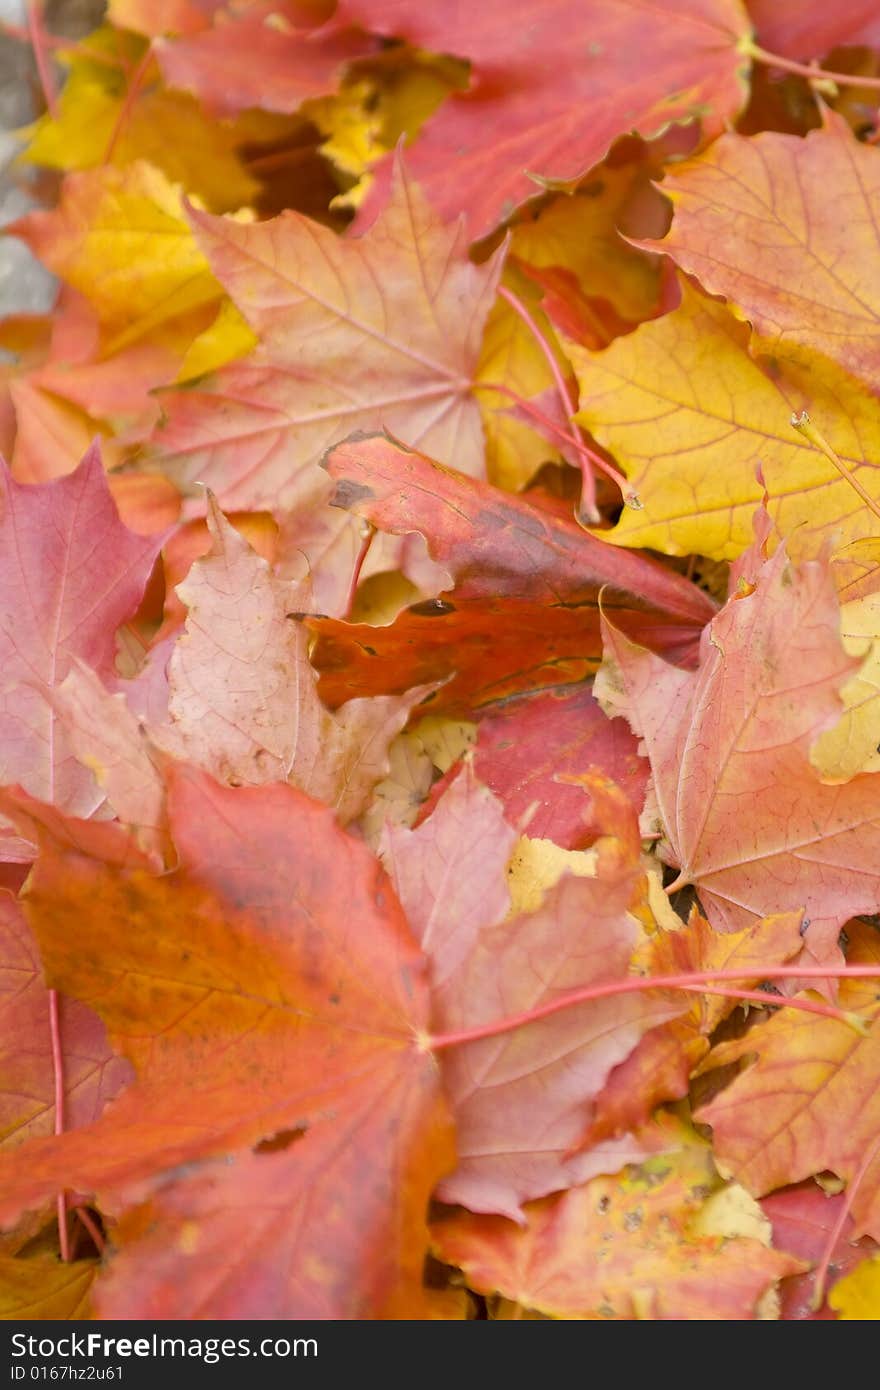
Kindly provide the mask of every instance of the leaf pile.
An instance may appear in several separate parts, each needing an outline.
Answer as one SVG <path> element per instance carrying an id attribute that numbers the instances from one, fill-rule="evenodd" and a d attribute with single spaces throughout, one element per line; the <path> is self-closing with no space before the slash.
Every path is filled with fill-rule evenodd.
<path id="1" fill-rule="evenodd" d="M 627 0 L 490 0 L 478 9 L 401 0 L 110 1 L 103 26 L 77 44 L 50 43 L 45 113 L 20 136 L 42 205 L 8 227 L 58 279 L 54 308 L 0 321 L 0 646 L 0 1056 L 0 1305 L 4 1318 L 828 1319 L 880 1317 L 880 754 L 880 31 L 874 5 L 681 0 L 664 12 Z"/>

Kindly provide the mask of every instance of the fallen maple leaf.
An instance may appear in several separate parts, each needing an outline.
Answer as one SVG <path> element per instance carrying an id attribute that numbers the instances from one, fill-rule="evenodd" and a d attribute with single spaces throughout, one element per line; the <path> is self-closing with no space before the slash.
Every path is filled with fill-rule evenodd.
<path id="1" fill-rule="evenodd" d="M 344 240 L 298 213 L 251 225 L 190 211 L 191 222 L 213 270 L 260 338 L 260 347 L 241 366 L 229 366 L 196 388 L 162 397 L 168 419 L 155 438 L 165 466 L 183 485 L 196 480 L 211 486 L 226 507 L 305 509 L 324 499 L 327 479 L 314 467 L 327 447 L 354 427 L 391 428 L 412 446 L 423 445 L 468 473 L 483 473 L 483 442 L 479 409 L 471 392 L 483 327 L 495 293 L 503 251 L 479 267 L 468 262 L 462 227 L 443 227 L 399 163 L 391 200 L 380 220 L 360 239 Z"/>
<path id="2" fill-rule="evenodd" d="M 95 437 L 104 435 L 104 457 L 108 468 L 121 461 L 123 449 L 108 435 L 121 432 L 134 441 L 151 431 L 159 409 L 149 392 L 173 379 L 180 358 L 167 343 L 143 340 L 105 356 L 98 316 L 85 297 L 62 285 L 52 316 L 29 321 L 29 342 L 14 330 L 26 327 L 9 320 L 3 325 L 3 345 L 16 355 L 17 361 L 3 370 L 11 417 L 2 434 L 2 450 L 18 482 L 41 482 L 72 472 Z M 143 481 L 127 474 L 129 486 Z M 160 479 L 167 492 L 171 485 Z"/>
<path id="3" fill-rule="evenodd" d="M 96 434 L 95 422 L 90 421 L 68 403 L 40 389 L 39 385 L 19 377 L 6 383 L 11 418 L 7 445 L 1 455 L 9 461 L 16 477 L 23 482 L 43 482 L 71 471 L 80 460 Z"/>
<path id="4" fill-rule="evenodd" d="M 566 346 L 582 387 L 578 418 L 615 457 L 642 502 L 642 510 L 625 508 L 610 539 L 624 546 L 649 546 L 673 554 L 697 553 L 731 561 L 750 544 L 752 515 L 766 488 L 771 516 L 795 558 L 816 556 L 830 533 L 839 545 L 873 533 L 876 522 L 835 466 L 792 428 L 792 413 L 808 409 L 840 457 L 871 495 L 878 490 L 872 460 L 880 451 L 880 406 L 867 389 L 834 363 L 803 350 L 758 361 L 749 354 L 749 334 L 726 307 L 682 283 L 680 307 L 661 318 L 647 322 L 600 353 L 589 353 L 575 343 Z M 760 464 L 764 483 L 755 476 Z"/>
<path id="5" fill-rule="evenodd" d="M 497 801 L 467 772 L 449 787 L 428 819 L 415 830 L 396 827 L 386 836 L 385 855 L 405 909 L 431 962 L 434 1028 L 441 1036 L 468 1031 L 493 1020 L 523 1014 L 572 989 L 625 974 L 639 927 L 629 913 L 638 867 L 612 855 L 600 858 L 597 877 L 563 876 L 533 910 L 504 921 L 508 900 L 504 885 L 504 856 L 511 851 Z M 614 1065 L 625 1059 L 645 1030 L 680 1011 L 681 1005 L 631 995 L 586 1003 L 502 1035 L 461 1043 L 444 1054 L 444 1076 L 457 1127 L 458 1167 L 438 1185 L 444 1200 L 521 1219 L 520 1203 L 602 1172 L 614 1171 L 643 1152 L 629 1135 L 572 1154 L 589 1123 L 593 1101 Z M 471 901 L 465 913 L 455 911 L 442 892 L 452 865 L 461 878 L 457 890 Z M 485 856 L 472 853 L 476 838 L 490 850 Z"/>
<path id="6" fill-rule="evenodd" d="M 166 637 L 175 632 L 183 625 L 186 617 L 186 606 L 177 592 L 177 587 L 185 581 L 195 561 L 204 557 L 214 548 L 214 542 L 206 517 L 199 517 L 182 524 L 171 535 L 163 548 L 162 556 L 165 584 L 162 633 Z M 274 566 L 278 550 L 279 527 L 268 512 L 250 513 L 226 513 L 226 520 L 239 532 L 258 555 Z"/>
<path id="7" fill-rule="evenodd" d="M 308 625 L 318 638 L 311 657 L 320 675 L 320 696 L 332 707 L 357 697 L 402 693 L 416 684 L 443 682 L 432 702 L 432 710 L 465 715 L 503 699 L 562 681 L 581 682 L 596 671 L 602 650 L 597 609 L 549 609 L 542 604 L 497 599 L 460 599 L 454 593 L 450 598 L 427 600 L 406 609 L 388 627 L 326 619 L 308 619 Z M 658 643 L 683 635 L 680 626 L 658 623 L 654 629 Z M 693 648 L 692 628 L 684 646 L 685 654 Z"/>
<path id="8" fill-rule="evenodd" d="M 0 623 L 8 639 L 0 690 L 0 884 L 7 971 L 1 1020 L 0 1301 L 10 1317 L 592 1319 L 803 1317 L 805 1299 L 830 1285 L 832 1311 L 871 1317 L 876 1302 L 874 1253 L 880 1203 L 876 1045 L 880 824 L 872 665 L 880 564 L 877 233 L 878 15 L 864 0 L 829 9 L 817 0 L 487 0 L 481 9 L 395 0 L 110 0 L 99 30 L 71 45 L 35 0 L 4 44 L 29 36 L 46 110 L 29 130 L 27 214 L 9 241 L 12 315 L 0 325 L 0 448 L 15 482 L 0 478 Z M 443 1204 L 457 1240 L 457 1267 L 431 1255 L 427 1226 Z M 32 252 L 61 290 L 32 306 Z M 812 977 L 827 995 L 839 976 L 843 1010 L 798 991 Z M 108 477 L 76 465 L 98 436 Z M 778 1212 L 776 1243 L 749 1187 Z"/>
<path id="9" fill-rule="evenodd" d="M 180 193 L 155 166 L 138 160 L 122 170 L 111 166 L 70 174 L 65 178 L 58 209 L 30 212 L 10 227 L 53 271 L 91 300 L 106 335 L 105 351 L 116 350 L 183 315 L 219 302 L 222 292 L 184 218 Z"/>
<path id="10" fill-rule="evenodd" d="M 497 596 L 574 606 L 592 598 L 599 586 L 636 599 L 686 623 L 701 627 L 714 611 L 711 599 L 682 577 L 642 556 L 632 557 L 609 547 L 596 535 L 569 521 L 455 472 L 388 437 L 376 434 L 350 437 L 329 451 L 323 463 L 336 483 L 333 505 L 351 509 L 380 529 L 397 534 L 415 530 L 425 535 L 433 558 L 452 574 L 462 596 L 487 598 Z"/>
<path id="11" fill-rule="evenodd" d="M 271 1222 L 277 1249 L 296 1249 L 296 1259 L 277 1261 L 271 1287 L 263 1286 L 263 1316 L 370 1316 L 395 1303 L 399 1288 L 416 1290 L 403 1300 L 411 1315 L 417 1304 L 426 1197 L 451 1160 L 434 1062 L 416 1041 L 428 1022 L 422 963 L 392 892 L 371 854 L 336 826 L 332 813 L 287 786 L 229 791 L 197 771 L 172 766 L 169 775 L 169 819 L 182 864 L 172 876 L 158 877 L 119 828 L 66 822 L 25 797 L 4 794 L 3 805 L 43 839 L 43 851 L 29 886 L 28 908 L 50 981 L 98 1008 L 114 1043 L 130 1056 L 139 1078 L 95 1124 L 53 1138 L 34 1140 L 5 1159 L 2 1209 L 7 1218 L 63 1187 L 101 1192 L 104 1209 L 125 1209 L 146 1196 L 171 1238 L 183 1209 L 202 1230 L 214 1172 L 208 1159 L 235 1151 L 244 1186 L 281 1172 L 287 1189 L 284 1223 Z M 199 1316 L 223 1316 L 223 1288 L 206 1308 L 198 1255 L 217 1279 L 211 1233 L 228 1231 L 229 1213 L 242 1200 L 226 1169 L 219 1183 L 224 1196 L 194 1250 L 189 1295 Z M 123 1301 L 144 1283 L 140 1263 L 133 1260 L 113 1283 L 113 1299 Z M 175 1314 L 192 1315 L 175 1280 Z M 254 1256 L 265 1279 L 265 1263 L 258 1249 Z"/>
<path id="12" fill-rule="evenodd" d="M 405 1087 L 372 1084 L 361 1075 L 352 1087 L 343 1113 L 329 1107 L 324 1125 L 306 1138 L 293 1129 L 273 1141 L 200 1164 L 196 1171 L 159 1184 L 154 1198 L 124 1215 L 113 1235 L 117 1253 L 94 1293 L 98 1317 L 116 1319 L 149 1313 L 160 1319 L 169 1310 L 191 1319 L 387 1317 L 421 1318 L 429 1316 L 419 1282 L 424 1248 L 424 1207 L 429 1186 L 418 1166 L 433 1138 L 420 1095 L 408 1096 Z M 328 1088 L 324 1098 L 328 1107 L 336 1106 L 338 1093 Z M 185 1288 L 181 1288 L 181 1250 L 186 1268 Z"/>
<path id="13" fill-rule="evenodd" d="M 49 1022 L 49 992 L 44 983 L 37 947 L 18 902 L 5 891 L 0 893 L 0 957 L 3 961 L 3 987 L 0 1008 L 0 1074 L 3 1078 L 0 1096 L 0 1135 L 4 1148 L 11 1149 L 32 1136 L 53 1134 L 56 1123 L 74 1127 L 92 1123 L 131 1077 L 129 1065 L 111 1051 L 102 1022 L 92 1010 L 74 999 L 60 1001 L 59 1029 L 63 1070 L 63 1117 L 56 1114 L 56 1073 Z"/>
<path id="14" fill-rule="evenodd" d="M 0 613 L 0 661 L 3 667 L 0 700 L 0 779 L 5 784 L 19 783 L 33 794 L 79 816 L 88 816 L 97 810 L 104 798 L 90 772 L 77 761 L 52 702 L 52 695 L 79 658 L 108 684 L 114 678 L 115 632 L 137 609 L 163 536 L 138 536 L 123 526 L 111 497 L 97 449 L 93 447 L 73 474 L 39 485 L 20 485 L 0 463 L 3 509 L 0 521 L 0 581 L 3 597 Z"/>
<path id="15" fill-rule="evenodd" d="M 561 687 L 506 701 L 480 719 L 473 757 L 475 775 L 499 798 L 508 822 L 534 838 L 547 838 L 568 849 L 583 848 L 597 833 L 582 787 L 565 782 L 563 778 L 599 769 L 622 788 L 639 814 L 644 804 L 648 764 L 637 752 L 637 741 L 622 718 L 609 720 L 594 698 L 590 684 Z M 434 801 L 459 771 L 456 764 L 431 791 Z"/>
<path id="16" fill-rule="evenodd" d="M 710 1036 L 735 1006 L 735 1000 L 710 995 L 694 998 L 687 1012 L 646 1033 L 627 1058 L 612 1071 L 604 1088 L 595 1101 L 595 1114 L 587 1138 L 593 1142 L 628 1131 L 636 1131 L 649 1121 L 657 1105 L 686 1096 L 692 1072 L 710 1050 Z M 648 939 L 634 957 L 634 965 L 647 975 L 674 975 L 740 968 L 754 968 L 754 974 L 741 980 L 744 987 L 756 984 L 770 972 L 773 964 L 786 962 L 798 954 L 803 944 L 800 932 L 802 913 L 794 912 L 761 919 L 741 931 L 717 932 L 695 911 L 685 926 L 675 921 L 670 931 L 667 916 L 661 933 Z"/>
<path id="17" fill-rule="evenodd" d="M 299 586 L 274 578 L 267 564 L 226 521 L 212 497 L 208 504 L 208 523 L 214 544 L 210 555 L 196 562 L 178 593 L 189 610 L 184 632 L 175 645 L 169 664 L 169 725 L 152 730 L 155 740 L 177 755 L 198 764 L 220 781 L 246 786 L 286 780 L 316 799 L 334 806 L 343 823 L 364 811 L 373 787 L 388 771 L 388 745 L 405 724 L 414 705 L 431 692 L 431 686 L 416 687 L 404 695 L 352 701 L 332 714 L 321 703 L 308 657 L 308 635 L 301 622 Z"/>
<path id="18" fill-rule="evenodd" d="M 575 181 L 604 158 L 613 140 L 634 130 L 648 139 L 675 121 L 701 118 L 705 138 L 717 133 L 738 111 L 744 98 L 744 41 L 748 34 L 745 12 L 735 0 L 682 0 L 651 29 L 651 66 L 640 61 L 652 11 L 634 0 L 593 0 L 574 7 L 565 0 L 519 0 L 515 3 L 484 3 L 477 16 L 468 4 L 427 6 L 416 0 L 340 0 L 336 18 L 423 47 L 469 59 L 473 68 L 469 92 L 449 98 L 422 131 L 411 152 L 413 170 L 445 217 L 466 209 L 475 239 L 488 233 L 526 199 L 537 196 L 542 184 Z M 503 140 L 487 140 L 487 131 L 504 131 Z"/>
<path id="19" fill-rule="evenodd" d="M 779 1279 L 803 1268 L 798 1259 L 771 1249 L 756 1206 L 738 1216 L 739 1231 L 721 1217 L 713 1231 L 713 1207 L 730 1191 L 721 1187 L 708 1149 L 672 1131 L 668 1152 L 650 1158 L 615 1178 L 598 1177 L 563 1194 L 530 1204 L 524 1228 L 498 1217 L 464 1213 L 437 1220 L 431 1228 L 435 1250 L 448 1262 L 462 1267 L 469 1286 L 482 1293 L 499 1293 L 525 1307 L 564 1319 L 738 1319 L 759 1317 L 759 1303 Z"/>
<path id="20" fill-rule="evenodd" d="M 109 163 L 121 168 L 141 159 L 158 168 L 172 184 L 181 185 L 216 212 L 233 211 L 258 199 L 261 184 L 246 168 L 239 151 L 249 132 L 243 123 L 214 121 L 189 93 L 168 90 L 160 81 L 148 49 L 133 35 L 105 25 L 63 56 L 68 72 L 53 113 L 48 111 L 22 134 L 31 137 L 21 157 L 35 164 L 64 171 L 95 168 Z M 132 75 L 140 66 L 141 82 L 136 84 Z M 186 130 L 186 140 L 178 138 L 182 127 Z"/>
<path id="21" fill-rule="evenodd" d="M 323 674 L 321 693 L 333 704 L 357 694 L 403 690 L 414 683 L 458 674 L 438 695 L 434 707 L 454 708 L 467 700 L 471 707 L 566 678 L 577 682 L 592 671 L 601 649 L 598 627 L 598 591 L 607 585 L 605 599 L 628 630 L 687 661 L 698 631 L 715 610 L 711 600 L 692 584 L 644 557 L 626 557 L 572 521 L 454 472 L 384 436 L 353 437 L 329 451 L 324 464 L 337 482 L 333 505 L 348 508 L 382 530 L 398 534 L 416 531 L 425 536 L 432 558 L 453 576 L 456 585 L 440 598 L 413 606 L 388 627 L 370 627 L 328 620 L 309 624 L 321 636 L 313 658 Z"/>
<path id="22" fill-rule="evenodd" d="M 794 567 L 782 547 L 755 570 L 754 591 L 732 597 L 706 630 L 696 674 L 672 668 L 606 624 L 606 664 L 597 680 L 597 696 L 609 713 L 624 713 L 642 740 L 651 765 L 662 857 L 680 870 L 677 884 L 694 883 L 711 921 L 723 930 L 743 929 L 757 916 L 804 908 L 809 921 L 805 940 L 820 961 L 836 957 L 838 931 L 855 911 L 874 912 L 880 904 L 880 878 L 871 867 L 880 851 L 880 815 L 877 778 L 867 773 L 838 788 L 824 785 L 809 760 L 810 744 L 841 715 L 840 687 L 856 665 L 844 650 L 839 637 L 839 608 L 827 558 Z"/>
<path id="23" fill-rule="evenodd" d="M 2 802 L 43 845 L 28 893 L 28 909 L 53 984 L 93 1002 L 139 1077 L 95 1125 L 31 1143 L 1 1165 L 6 1219 L 63 1187 L 100 1192 L 103 1208 L 120 1216 L 121 1257 L 96 1305 L 112 1317 L 145 1305 L 163 1312 L 171 1286 L 170 1266 L 160 1252 L 192 1243 L 187 1298 L 174 1307 L 193 1316 L 227 1316 L 232 1309 L 216 1261 L 244 1207 L 261 1209 L 249 1244 L 236 1246 L 237 1308 L 260 1296 L 271 1315 L 365 1316 L 383 1309 L 411 1316 L 418 1305 L 418 1233 L 428 1195 L 450 1164 L 429 1047 L 444 1048 L 443 1036 L 429 1037 L 421 958 L 407 939 L 405 921 L 371 854 L 336 828 L 330 812 L 283 786 L 229 792 L 194 770 L 170 766 L 170 826 L 182 860 L 177 873 L 158 878 L 118 827 L 69 821 L 21 794 L 6 794 Z M 505 1037 L 463 1044 L 444 1065 L 463 1145 L 448 1191 L 467 1186 L 495 1208 L 516 1212 L 522 1197 L 625 1162 L 642 1152 L 628 1137 L 559 1163 L 580 1131 L 589 1096 L 647 1026 L 678 1010 L 664 999 L 628 998 L 588 1002 Z M 624 968 L 637 926 L 626 914 L 635 870 L 611 855 L 594 878 L 564 877 L 538 910 L 498 929 L 483 931 L 476 912 L 463 932 L 438 919 L 433 1010 L 442 1026 L 472 1024 Z M 267 1232 L 289 1251 L 267 1291 L 263 1245 Z M 473 1151 L 491 1133 L 516 1159 Z M 359 1208 L 357 1223 L 337 1195 L 342 1186 Z M 141 1252 L 148 1254 L 154 1283 L 144 1283 Z M 88 935 L 70 933 L 71 919 L 89 923 Z M 183 909 L 189 921 L 184 942 L 175 926 Z M 416 835 L 422 845 L 436 833 L 430 821 Z M 200 1109 L 193 1115 L 190 1083 L 199 1085 Z M 330 865 L 339 902 L 326 896 Z M 328 1248 L 327 1223 L 340 1234 Z M 595 923 L 585 938 L 584 913 Z"/>
<path id="24" fill-rule="evenodd" d="M 480 929 L 503 921 L 509 913 L 511 900 L 506 880 L 508 865 L 518 835 L 505 818 L 501 803 L 476 777 L 469 761 L 438 803 L 427 827 L 414 831 L 395 825 L 387 826 L 379 851 L 415 934 L 426 954 L 433 958 L 432 982 L 441 985 L 469 952 Z"/>
<path id="25" fill-rule="evenodd" d="M 748 1031 L 743 1037 L 718 1044 L 702 1065 L 703 1071 L 748 1057 L 751 1063 L 723 1090 L 697 1112 L 696 1118 L 712 1127 L 713 1149 L 721 1166 L 757 1196 L 829 1169 L 852 1184 L 857 1174 L 860 1180 L 850 1195 L 855 1237 L 867 1233 L 880 1238 L 880 1154 L 877 1143 L 880 1118 L 876 1080 L 880 1063 L 876 982 L 850 980 L 840 983 L 841 1005 L 865 1019 L 865 1033 L 839 1019 L 815 1018 L 805 1026 L 806 1015 L 785 1008 Z M 850 963 L 880 963 L 876 933 L 855 923 L 851 930 Z"/>
<path id="26" fill-rule="evenodd" d="M 772 1193 L 760 1200 L 761 1209 L 772 1223 L 774 1247 L 808 1260 L 813 1267 L 828 1253 L 828 1241 L 843 1214 L 846 1218 L 830 1253 L 835 1282 L 855 1268 L 865 1257 L 876 1249 L 875 1243 L 866 1237 L 857 1242 L 852 1241 L 853 1222 L 843 1211 L 846 1200 L 845 1193 L 829 1194 L 814 1181 Z M 827 1296 L 818 1310 L 814 1308 L 815 1272 L 808 1272 L 786 1278 L 780 1286 L 782 1320 L 834 1320 Z"/>
<path id="27" fill-rule="evenodd" d="M 739 315 L 749 320 L 762 339 L 761 351 L 786 353 L 796 343 L 828 355 L 873 387 L 880 385 L 880 274 L 876 270 L 880 245 L 880 162 L 874 149 L 859 142 L 842 116 L 825 110 L 822 127 L 801 138 L 769 131 L 747 139 L 732 132 L 664 178 L 661 190 L 673 201 L 674 219 L 664 241 L 638 241 L 639 246 L 663 250 L 712 294 L 723 295 Z"/>
<path id="28" fill-rule="evenodd" d="M 455 1171 L 439 1183 L 438 1196 L 471 1209 L 520 1216 L 520 1203 L 603 1172 L 614 1172 L 643 1153 L 639 1142 L 628 1134 L 578 1148 L 592 1117 L 593 1104 L 612 1068 L 630 1052 L 644 1032 L 677 1012 L 681 1005 L 632 995 L 576 1006 L 504 1036 L 460 1044 L 448 1054 L 444 1075 L 457 1126 L 459 1161 Z M 625 912 L 632 890 L 631 881 L 600 872 L 598 878 L 565 876 L 534 912 L 481 932 L 468 956 L 435 997 L 435 1025 L 448 1034 L 477 1027 L 494 1019 L 538 1008 L 562 992 L 624 975 L 635 937 L 635 925 Z"/>
<path id="29" fill-rule="evenodd" d="M 132 697 L 132 683 L 118 682 L 123 688 L 112 694 L 92 670 L 76 660 L 61 684 L 52 692 L 51 703 L 60 731 L 77 761 L 91 772 L 109 807 L 122 824 L 133 830 L 139 847 L 148 853 L 154 851 L 161 859 L 167 855 L 168 845 L 163 782 L 156 763 L 156 754 L 145 733 L 142 720 L 126 696 Z M 167 696 L 162 714 L 167 717 Z"/>
<path id="30" fill-rule="evenodd" d="M 335 91 L 344 65 L 371 52 L 378 45 L 367 34 L 330 28 L 295 27 L 272 6 L 250 4 L 241 14 L 225 14 L 223 23 L 171 40 L 160 38 L 156 44 L 158 62 L 169 85 L 195 92 L 203 103 L 217 115 L 226 116 L 254 107 L 290 113 L 306 100 Z"/>

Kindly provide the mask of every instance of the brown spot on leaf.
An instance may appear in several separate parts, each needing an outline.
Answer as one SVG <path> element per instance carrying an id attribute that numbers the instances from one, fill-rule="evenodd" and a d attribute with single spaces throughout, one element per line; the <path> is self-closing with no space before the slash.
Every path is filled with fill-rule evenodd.
<path id="1" fill-rule="evenodd" d="M 375 495 L 372 489 L 366 486 L 347 479 L 343 479 L 338 482 L 330 499 L 330 505 L 343 509 L 349 510 L 355 507 L 359 502 L 374 499 Z"/>
<path id="2" fill-rule="evenodd" d="M 280 1130 L 271 1136 L 258 1142 L 254 1147 L 254 1154 L 260 1154 L 274 1153 L 285 1150 L 306 1135 L 307 1125 L 301 1125 L 294 1128 Z"/>

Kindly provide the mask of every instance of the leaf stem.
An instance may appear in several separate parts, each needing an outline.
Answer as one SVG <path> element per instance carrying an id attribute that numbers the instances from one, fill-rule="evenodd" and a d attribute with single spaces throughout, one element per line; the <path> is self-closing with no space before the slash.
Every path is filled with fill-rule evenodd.
<path id="1" fill-rule="evenodd" d="M 97 1224 L 88 1209 L 79 1205 L 74 1207 L 73 1211 L 90 1237 L 99 1255 L 103 1255 L 106 1248 L 106 1242 Z"/>
<path id="2" fill-rule="evenodd" d="M 675 989 L 693 993 L 706 993 L 782 1007 L 790 1007 L 840 1021 L 861 1030 L 861 1020 L 854 1014 L 817 1001 L 774 996 L 760 990 L 723 988 L 713 985 L 713 981 L 755 978 L 755 965 L 748 969 L 732 969 L 707 972 L 691 972 L 667 976 L 637 976 L 590 985 L 561 995 L 556 999 L 534 1009 L 467 1029 L 428 1038 L 424 1046 L 433 1051 L 507 1033 L 579 1004 L 614 996 L 652 990 Z M 767 979 L 784 978 L 810 979 L 845 978 L 880 978 L 880 966 L 819 966 L 773 965 L 765 968 L 762 976 Z"/>
<path id="3" fill-rule="evenodd" d="M 345 616 L 349 620 L 354 603 L 362 569 L 371 545 L 376 529 L 369 521 L 361 522 L 361 543 L 355 561 L 349 587 L 345 608 Z"/>
<path id="4" fill-rule="evenodd" d="M 800 63 L 768 51 L 749 40 L 742 50 L 754 61 L 809 79 L 834 83 L 843 86 L 857 86 L 880 91 L 880 77 L 870 77 L 827 70 L 822 68 Z"/>
<path id="5" fill-rule="evenodd" d="M 811 1303 L 812 1311 L 818 1311 L 824 1301 L 826 1280 L 834 1250 L 841 1235 L 858 1189 L 880 1148 L 880 1135 L 869 1149 L 852 1180 L 847 1184 L 846 1195 L 837 1220 L 825 1246 L 822 1258 L 816 1269 L 814 1288 Z"/>
<path id="6" fill-rule="evenodd" d="M 474 386 L 474 390 L 486 390 L 500 393 L 515 401 L 520 408 L 575 449 L 583 457 L 589 460 L 592 465 L 604 472 L 621 491 L 625 505 L 637 510 L 641 509 L 642 505 L 636 493 L 629 488 L 628 481 L 624 475 L 598 453 L 590 448 L 584 440 L 565 430 L 550 417 L 531 402 L 507 386 L 494 382 L 477 382 Z"/>
<path id="7" fill-rule="evenodd" d="M 125 96 L 116 119 L 104 156 L 103 164 L 109 164 L 112 158 L 119 140 L 127 124 L 133 105 L 143 86 L 145 77 L 153 57 L 153 45 L 149 43 L 130 78 Z"/>
<path id="8" fill-rule="evenodd" d="M 550 342 L 527 307 L 515 292 L 503 285 L 499 285 L 498 293 L 526 325 L 545 357 L 554 380 L 564 413 L 571 423 L 574 431 L 580 438 L 580 429 L 571 418 L 576 414 L 577 406 L 561 370 Z M 583 485 L 581 512 L 586 520 L 597 523 L 600 519 L 595 497 L 595 478 L 591 467 L 586 467 L 582 469 Z"/>
<path id="9" fill-rule="evenodd" d="M 52 118 L 58 120 L 58 105 L 54 79 L 48 59 L 46 37 L 42 22 L 42 0 L 27 0 L 26 9 L 27 29 L 41 86 L 47 109 Z"/>
<path id="10" fill-rule="evenodd" d="M 870 495 L 845 463 L 837 454 L 812 421 L 806 410 L 792 414 L 791 421 L 792 426 L 805 436 L 810 443 L 821 451 L 833 464 L 844 478 L 857 493 L 871 512 L 880 519 L 880 506 Z"/>
<path id="11" fill-rule="evenodd" d="M 60 1001 L 58 993 L 55 989 L 49 989 L 48 994 L 49 1027 L 54 1081 L 54 1131 L 56 1135 L 63 1134 L 65 1126 L 65 1099 L 63 1054 L 61 1038 L 60 1013 Z M 66 1263 L 70 1261 L 71 1254 L 66 1193 L 62 1191 L 58 1195 L 56 1201 L 60 1252 L 61 1260 Z"/>
<path id="12" fill-rule="evenodd" d="M 692 881 L 684 874 L 684 871 L 680 871 L 677 877 L 664 887 L 664 893 L 671 898 L 675 893 L 684 888 L 690 886 Z"/>

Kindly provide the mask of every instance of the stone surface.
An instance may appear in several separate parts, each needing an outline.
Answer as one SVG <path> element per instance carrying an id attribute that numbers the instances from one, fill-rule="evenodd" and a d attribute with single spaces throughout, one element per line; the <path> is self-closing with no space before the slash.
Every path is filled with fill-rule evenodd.
<path id="1" fill-rule="evenodd" d="M 28 170 L 13 163 L 21 144 L 14 133 L 42 110 L 42 97 L 33 59 L 28 44 L 0 33 L 0 228 L 33 207 Z M 42 312 L 52 304 L 55 291 L 55 280 L 35 259 L 24 245 L 15 238 L 0 235 L 0 316 L 23 312 Z M 75 37 L 88 32 L 99 23 L 104 7 L 103 0 L 56 0 L 46 6 L 46 25 L 53 32 Z M 0 23 L 23 26 L 26 22 L 25 0 L 0 0 Z"/>

